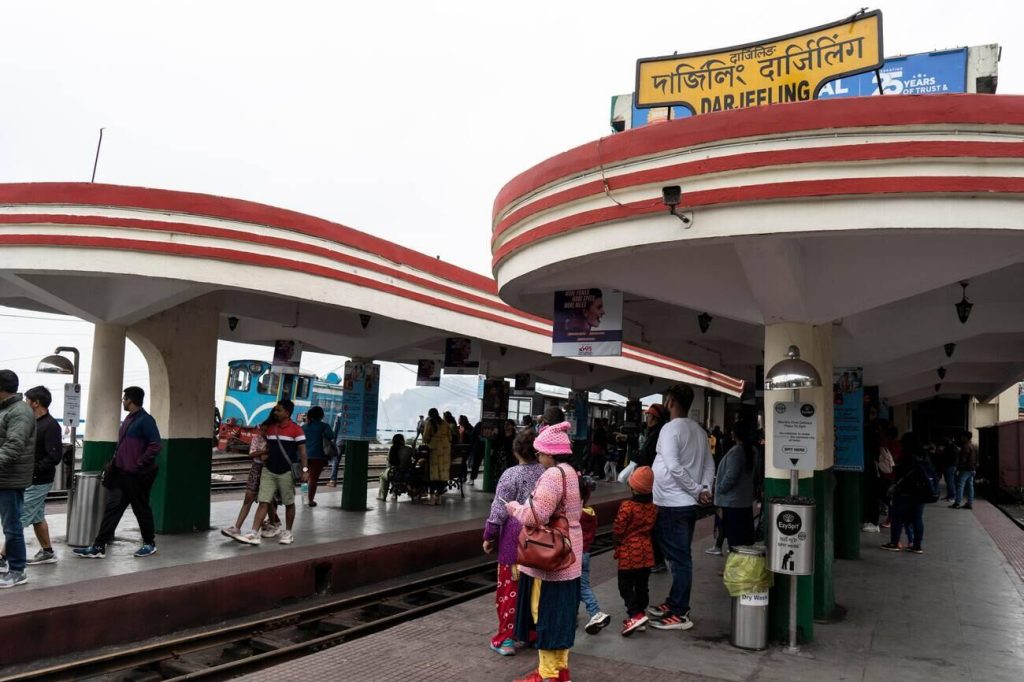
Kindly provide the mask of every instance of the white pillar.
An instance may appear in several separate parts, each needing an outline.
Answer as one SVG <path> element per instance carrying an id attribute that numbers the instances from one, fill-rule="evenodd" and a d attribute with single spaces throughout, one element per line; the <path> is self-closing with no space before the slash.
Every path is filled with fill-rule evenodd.
<path id="1" fill-rule="evenodd" d="M 126 329 L 121 326 L 99 323 L 95 325 L 88 394 L 86 418 L 86 435 L 82 469 L 86 471 L 98 471 L 112 454 L 117 440 L 122 411 L 121 397 L 123 390 L 124 363 L 126 340 Z"/>

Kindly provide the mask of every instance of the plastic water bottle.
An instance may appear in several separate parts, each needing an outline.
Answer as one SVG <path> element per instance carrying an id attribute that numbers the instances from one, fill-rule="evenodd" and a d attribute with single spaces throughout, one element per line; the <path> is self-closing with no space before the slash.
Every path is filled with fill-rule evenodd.
<path id="1" fill-rule="evenodd" d="M 300 487 L 301 495 L 303 506 L 308 506 L 308 482 L 302 482 Z"/>

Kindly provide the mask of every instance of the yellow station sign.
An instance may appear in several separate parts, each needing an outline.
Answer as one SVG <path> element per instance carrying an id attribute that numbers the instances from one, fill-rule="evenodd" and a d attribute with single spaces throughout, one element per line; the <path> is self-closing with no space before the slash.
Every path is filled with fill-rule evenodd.
<path id="1" fill-rule="evenodd" d="M 881 11 L 860 13 L 842 21 L 789 35 L 717 51 L 641 59 L 637 63 L 635 99 L 637 108 L 684 106 L 697 114 L 715 111 L 814 99 L 824 83 L 833 79 L 878 69 L 883 63 Z"/>

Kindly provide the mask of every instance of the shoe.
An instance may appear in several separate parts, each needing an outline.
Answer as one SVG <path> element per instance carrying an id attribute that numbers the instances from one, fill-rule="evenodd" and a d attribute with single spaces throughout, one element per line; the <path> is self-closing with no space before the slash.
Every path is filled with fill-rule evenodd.
<path id="1" fill-rule="evenodd" d="M 261 534 L 255 531 L 251 531 L 244 534 L 241 534 L 233 539 L 245 544 L 256 545 L 261 545 Z"/>
<path id="2" fill-rule="evenodd" d="M 151 556 L 157 552 L 157 548 L 155 544 L 146 543 L 141 546 L 136 552 L 132 555 L 137 558 L 143 558 Z"/>
<path id="3" fill-rule="evenodd" d="M 263 538 L 271 538 L 276 537 L 281 534 L 281 529 L 280 525 L 276 524 L 268 524 L 261 529 L 260 534 Z"/>
<path id="4" fill-rule="evenodd" d="M 309 507 L 316 507 L 317 505 L 318 504 L 314 501 L 309 501 L 307 505 Z"/>
<path id="5" fill-rule="evenodd" d="M 502 642 L 500 646 L 496 646 L 492 643 L 490 644 L 490 648 L 497 653 L 503 656 L 512 656 L 516 654 L 515 642 L 511 639 L 507 639 Z"/>
<path id="6" fill-rule="evenodd" d="M 971 502 L 966 504 L 962 505 L 961 509 L 969 510 L 973 510 L 973 506 Z"/>
<path id="7" fill-rule="evenodd" d="M 229 527 L 221 529 L 221 534 L 229 538 L 233 539 L 237 539 L 238 536 L 241 535 L 241 531 L 235 527 Z"/>
<path id="8" fill-rule="evenodd" d="M 535 670 L 530 672 L 527 676 L 515 680 L 514 682 L 572 682 L 567 680 L 562 680 L 561 676 L 553 678 L 546 678 L 541 676 L 537 670 Z"/>
<path id="9" fill-rule="evenodd" d="M 646 624 L 642 624 L 644 625 L 640 625 L 637 629 L 637 631 L 642 632 L 646 632 L 647 628 Z"/>
<path id="10" fill-rule="evenodd" d="M 923 554 L 923 549 L 919 546 L 913 546 L 906 550 L 914 554 Z"/>
<path id="11" fill-rule="evenodd" d="M 602 612 L 598 612 L 589 620 L 584 629 L 590 635 L 596 634 L 609 625 L 611 621 L 611 616 Z"/>
<path id="12" fill-rule="evenodd" d="M 879 523 L 880 528 L 885 529 L 887 529 L 891 527 L 891 523 L 888 521 L 883 521 L 880 525 Z"/>
<path id="13" fill-rule="evenodd" d="M 336 481 L 332 480 L 324 484 L 328 487 L 336 487 Z"/>
<path id="14" fill-rule="evenodd" d="M 28 581 L 27 577 L 24 571 L 12 571 L 5 572 L 0 578 L 0 589 L 10 588 L 27 583 Z"/>
<path id="15" fill-rule="evenodd" d="M 7 561 L 6 556 L 0 554 L 0 574 L 8 572 L 8 565 Z"/>
<path id="16" fill-rule="evenodd" d="M 645 614 L 642 613 L 627 619 L 623 623 L 623 628 L 621 632 L 621 636 L 628 637 L 635 631 L 648 622 L 648 618 Z"/>
<path id="17" fill-rule="evenodd" d="M 646 610 L 647 615 L 653 618 L 663 618 L 671 613 L 671 610 L 666 603 L 658 606 L 649 606 Z"/>
<path id="18" fill-rule="evenodd" d="M 881 531 L 877 525 L 870 523 L 865 523 L 862 527 L 862 532 L 874 533 L 878 533 Z"/>
<path id="19" fill-rule="evenodd" d="M 687 630 L 693 627 L 693 623 L 689 618 L 689 613 L 683 616 L 673 614 L 667 615 L 663 619 L 650 621 L 651 627 L 661 630 Z"/>
<path id="20" fill-rule="evenodd" d="M 74 554 L 82 558 L 95 559 L 100 559 L 105 558 L 105 548 L 100 546 L 93 545 L 88 547 L 76 549 L 72 550 Z"/>
<path id="21" fill-rule="evenodd" d="M 890 542 L 880 546 L 881 549 L 894 552 L 900 552 L 901 550 L 899 544 L 895 544 Z"/>
<path id="22" fill-rule="evenodd" d="M 294 537 L 291 531 L 285 530 L 280 533 L 279 544 L 292 544 L 294 541 Z"/>
<path id="23" fill-rule="evenodd" d="M 958 503 L 954 502 L 953 504 L 948 506 L 948 508 L 953 509 L 960 509 L 962 506 Z"/>
<path id="24" fill-rule="evenodd" d="M 716 546 L 711 547 L 706 549 L 705 548 L 704 553 L 709 555 L 722 556 L 723 554 L 722 549 Z"/>
<path id="25" fill-rule="evenodd" d="M 667 566 L 663 562 L 658 564 L 651 568 L 651 574 L 667 572 Z"/>
<path id="26" fill-rule="evenodd" d="M 571 678 L 569 668 L 560 669 L 558 679 L 557 677 L 558 682 L 571 682 Z"/>
<path id="27" fill-rule="evenodd" d="M 474 479 L 470 479 L 468 482 L 468 485 L 471 486 L 475 486 L 475 481 Z"/>
<path id="28" fill-rule="evenodd" d="M 41 549 L 32 557 L 27 559 L 26 564 L 31 565 L 51 564 L 57 562 L 57 558 L 52 548 L 50 549 Z"/>

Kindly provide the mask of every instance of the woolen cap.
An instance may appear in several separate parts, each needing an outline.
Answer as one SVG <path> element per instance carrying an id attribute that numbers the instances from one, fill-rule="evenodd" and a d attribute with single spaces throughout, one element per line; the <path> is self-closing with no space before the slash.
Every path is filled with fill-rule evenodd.
<path id="1" fill-rule="evenodd" d="M 540 453 L 556 456 L 563 456 L 572 455 L 572 450 L 571 443 L 569 439 L 568 432 L 571 427 L 570 423 L 566 421 L 555 425 L 551 425 L 538 434 L 533 443 L 535 449 Z"/>
<path id="2" fill-rule="evenodd" d="M 628 484 L 631 489 L 640 494 L 649 494 L 652 492 L 654 477 L 653 470 L 648 466 L 640 466 L 635 469 L 628 479 Z"/>

